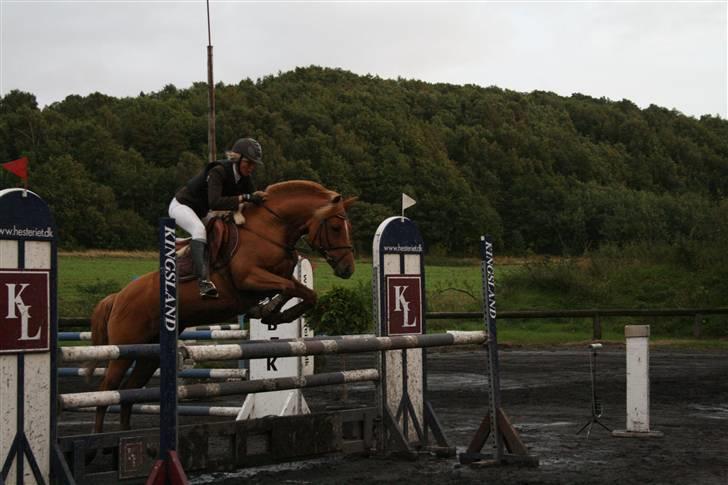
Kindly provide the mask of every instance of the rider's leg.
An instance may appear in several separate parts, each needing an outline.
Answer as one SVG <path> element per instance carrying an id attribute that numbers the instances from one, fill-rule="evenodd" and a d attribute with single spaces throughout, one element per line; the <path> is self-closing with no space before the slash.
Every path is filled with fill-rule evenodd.
<path id="1" fill-rule="evenodd" d="M 175 219 L 177 224 L 188 232 L 189 232 L 192 238 L 190 245 L 194 273 L 198 278 L 198 284 L 201 296 L 217 298 L 218 292 L 214 284 L 209 280 L 209 259 L 206 253 L 207 246 L 205 226 L 190 207 L 179 203 L 176 199 L 173 199 L 169 207 L 169 215 Z"/>
<path id="2" fill-rule="evenodd" d="M 201 296 L 216 298 L 218 297 L 218 292 L 215 286 L 209 279 L 209 258 L 207 252 L 207 246 L 206 241 L 192 239 L 190 243 L 191 253 L 193 264 L 194 273 L 198 276 L 198 284 Z"/>

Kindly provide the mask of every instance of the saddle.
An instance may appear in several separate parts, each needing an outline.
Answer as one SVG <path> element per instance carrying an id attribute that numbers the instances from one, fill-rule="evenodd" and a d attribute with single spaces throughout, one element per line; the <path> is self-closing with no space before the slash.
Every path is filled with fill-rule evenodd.
<path id="1" fill-rule="evenodd" d="M 209 264 L 212 271 L 225 267 L 229 263 L 239 244 L 238 233 L 235 221 L 228 215 L 215 215 L 206 222 Z M 193 271 L 193 266 L 189 244 L 192 238 L 185 238 L 176 240 L 178 277 L 181 282 L 188 281 L 196 278 Z"/>

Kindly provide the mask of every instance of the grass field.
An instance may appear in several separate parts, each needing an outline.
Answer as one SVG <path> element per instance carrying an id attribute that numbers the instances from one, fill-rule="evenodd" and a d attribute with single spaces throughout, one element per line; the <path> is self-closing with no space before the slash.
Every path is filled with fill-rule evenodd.
<path id="1" fill-rule="evenodd" d="M 616 273 L 610 276 L 613 285 L 605 284 L 603 274 L 596 278 L 588 276 L 588 271 L 580 269 L 584 263 L 568 268 L 558 262 L 547 267 L 541 263 L 530 265 L 505 259 L 496 263 L 497 299 L 499 310 L 600 308 L 666 308 L 675 306 L 673 294 L 681 289 L 674 287 L 679 275 L 661 265 L 630 268 L 631 274 Z M 61 317 L 87 317 L 97 301 L 107 294 L 118 290 L 138 276 L 157 269 L 158 259 L 154 253 L 86 254 L 67 253 L 59 255 L 59 302 Z M 437 264 L 426 266 L 427 311 L 479 311 L 481 307 L 481 281 L 480 266 L 477 260 L 437 260 Z M 546 345 L 587 342 L 591 339 L 592 319 L 504 320 L 499 321 L 499 341 L 514 344 L 542 344 Z M 728 341 L 718 328 L 719 338 L 695 340 L 689 338 L 692 318 L 653 319 L 613 318 L 602 320 L 604 340 L 623 342 L 623 328 L 625 324 L 651 324 L 654 338 L 680 346 L 728 348 Z M 355 273 L 348 281 L 337 278 L 323 260 L 313 258 L 315 288 L 320 295 L 337 286 L 369 291 L 371 279 L 371 260 L 358 259 Z M 482 321 L 431 321 L 427 323 L 430 332 L 451 329 L 482 329 Z M 711 328 L 724 327 L 726 318 L 711 320 Z M 630 286 L 630 274 L 639 278 Z"/>
<path id="2" fill-rule="evenodd" d="M 97 301 L 107 294 L 117 291 L 137 277 L 151 271 L 155 271 L 158 266 L 158 257 L 148 255 L 108 256 L 90 256 L 63 254 L 59 257 L 59 298 L 61 309 L 61 316 L 87 316 Z M 457 305 L 458 295 L 450 298 L 438 296 L 450 292 L 455 294 L 465 291 L 474 296 L 465 295 L 468 305 L 467 311 L 479 310 L 480 304 L 480 267 L 476 264 L 464 266 L 460 265 L 426 267 L 428 293 L 432 295 L 430 303 L 432 311 L 446 311 L 444 300 L 456 300 L 449 303 Z M 348 280 L 337 278 L 327 263 L 319 259 L 313 259 L 315 289 L 321 293 L 325 293 L 335 285 L 349 288 L 361 285 L 369 286 L 371 282 L 371 260 L 359 260 L 354 275 Z"/>

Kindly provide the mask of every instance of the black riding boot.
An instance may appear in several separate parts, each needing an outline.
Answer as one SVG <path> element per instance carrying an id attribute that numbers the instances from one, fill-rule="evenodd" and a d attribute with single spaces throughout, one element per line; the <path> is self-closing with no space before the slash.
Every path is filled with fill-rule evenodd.
<path id="1" fill-rule="evenodd" d="M 217 288 L 209 279 L 209 259 L 207 253 L 207 245 L 205 241 L 197 240 L 193 239 L 190 244 L 194 272 L 198 279 L 199 292 L 202 297 L 211 298 L 218 298 L 218 293 Z"/>

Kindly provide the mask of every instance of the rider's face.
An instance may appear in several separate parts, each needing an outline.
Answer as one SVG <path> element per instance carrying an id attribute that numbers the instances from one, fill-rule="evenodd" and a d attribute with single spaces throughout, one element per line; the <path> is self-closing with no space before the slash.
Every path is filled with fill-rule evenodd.
<path id="1" fill-rule="evenodd" d="M 240 174 L 244 176 L 248 176 L 252 175 L 256 168 L 256 164 L 246 159 L 241 159 L 239 163 L 239 170 Z"/>

